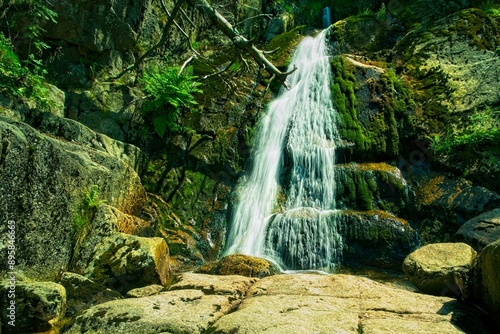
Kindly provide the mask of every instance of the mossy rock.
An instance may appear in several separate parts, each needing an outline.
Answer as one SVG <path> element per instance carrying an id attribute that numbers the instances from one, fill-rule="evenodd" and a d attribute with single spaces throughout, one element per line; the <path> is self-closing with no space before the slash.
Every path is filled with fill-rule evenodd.
<path id="1" fill-rule="evenodd" d="M 392 38 L 388 35 L 388 26 L 382 22 L 374 15 L 361 15 L 359 16 L 352 16 L 340 21 L 335 22 L 331 27 L 330 36 L 330 40 L 333 42 L 338 43 L 338 48 L 344 53 L 351 53 L 360 51 L 367 52 L 365 51 L 371 52 L 378 51 L 386 48 L 390 48 L 394 42 Z"/>
<path id="2" fill-rule="evenodd" d="M 410 226 L 406 220 L 395 216 L 385 211 L 379 210 L 357 211 L 348 210 L 339 212 L 339 220 L 342 224 L 344 237 L 343 263 L 347 265 L 361 265 L 382 268 L 395 269 L 399 269 L 405 257 L 417 247 L 418 239 L 416 231 Z"/>
<path id="3" fill-rule="evenodd" d="M 11 282 L 3 281 L 0 286 L 0 298 L 2 306 L 1 320 L 8 332 L 24 333 L 43 332 L 53 330 L 53 326 L 63 319 L 66 311 L 66 290 L 62 285 L 52 282 L 16 282 L 14 277 L 14 283 L 15 299 L 6 298 L 12 291 Z M 13 312 L 9 311 L 7 307 L 13 301 L 15 301 Z M 14 328 L 7 324 L 13 320 Z M 8 317 L 11 313 L 14 317 Z"/>
<path id="4" fill-rule="evenodd" d="M 405 211 L 409 200 L 409 196 L 406 183 L 401 172 L 397 167 L 384 163 L 365 163 L 361 164 L 353 163 L 337 165 L 338 175 L 339 182 L 336 183 L 336 194 L 337 208 L 360 210 L 369 210 L 376 209 L 388 211 L 396 214 Z"/>
<path id="5" fill-rule="evenodd" d="M 239 275 L 249 277 L 256 277 L 260 278 L 276 274 L 280 271 L 272 264 L 265 259 L 239 254 L 229 255 L 216 262 L 209 263 L 196 270 L 197 273 L 211 274 L 214 275 Z"/>
<path id="6" fill-rule="evenodd" d="M 340 156 L 339 160 L 347 159 L 361 162 L 390 160 L 398 156 L 400 149 L 399 144 L 400 132 L 411 131 L 412 125 L 409 114 L 415 108 L 411 93 L 403 80 L 395 74 L 393 70 L 362 62 L 348 56 L 338 56 L 331 59 L 331 64 L 333 73 L 332 94 L 335 108 L 338 114 L 338 128 L 340 136 L 346 147 L 342 149 L 344 156 Z"/>
<path id="7" fill-rule="evenodd" d="M 265 48 L 269 51 L 277 50 L 277 51 L 268 55 L 267 58 L 276 66 L 280 68 L 286 68 L 289 64 L 292 58 L 294 52 L 297 46 L 300 42 L 306 35 L 316 31 L 312 28 L 307 26 L 299 26 L 289 31 L 274 37 Z"/>

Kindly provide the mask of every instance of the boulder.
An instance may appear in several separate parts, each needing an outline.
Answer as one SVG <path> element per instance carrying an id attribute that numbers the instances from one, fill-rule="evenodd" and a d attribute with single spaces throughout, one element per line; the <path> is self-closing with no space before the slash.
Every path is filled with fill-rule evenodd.
<path id="1" fill-rule="evenodd" d="M 47 331 L 60 320 L 63 319 L 66 311 L 66 293 L 65 289 L 62 285 L 51 282 L 35 282 L 31 283 L 23 282 L 15 282 L 14 291 L 9 284 L 3 282 L 0 291 L 0 299 L 6 307 L 2 307 L 1 320 L 2 324 L 8 324 L 10 320 L 14 322 L 16 332 L 42 332 Z M 10 299 L 9 295 L 13 290 L 16 297 Z M 15 310 L 8 310 L 7 306 L 15 305 Z"/>
<path id="2" fill-rule="evenodd" d="M 165 284 L 170 276 L 168 249 L 164 239 L 160 238 L 147 238 L 134 236 L 121 233 L 113 233 L 109 236 L 104 238 L 101 243 L 97 245 L 91 257 L 91 261 L 85 269 L 84 275 L 89 278 L 108 287 L 123 293 L 131 289 L 145 286 L 153 284 Z"/>
<path id="3" fill-rule="evenodd" d="M 417 287 L 423 292 L 436 295 L 462 296 L 466 298 L 469 296 L 469 286 L 472 267 L 477 254 L 470 246 L 464 243 L 439 243 L 437 244 L 429 244 L 418 249 L 407 256 L 403 263 L 402 270 Z"/>
<path id="4" fill-rule="evenodd" d="M 260 278 L 272 275 L 278 272 L 278 268 L 264 259 L 240 254 L 232 254 L 224 257 L 218 261 L 206 264 L 196 270 L 197 273 L 202 273 L 216 275 L 238 275 L 250 277 L 256 277 Z"/>
<path id="5" fill-rule="evenodd" d="M 99 198 L 108 204 L 126 213 L 132 213 L 142 206 L 145 196 L 145 191 L 141 184 L 138 174 L 142 159 L 141 151 L 136 147 L 115 141 L 103 135 L 97 134 L 81 124 L 46 113 L 35 114 L 33 124 L 44 130 L 39 131 L 26 124 L 8 119 L 0 116 L 0 167 L 0 182 L 1 188 L 0 205 L 3 220 L 11 219 L 16 222 L 15 237 L 18 248 L 16 252 L 17 269 L 23 271 L 30 277 L 53 280 L 61 269 L 65 270 L 69 265 L 75 241 L 74 226 L 79 207 L 93 186 L 97 186 Z M 0 229 L 0 269 L 6 264 L 6 224 L 1 224 Z"/>
<path id="6" fill-rule="evenodd" d="M 498 316 L 500 312 L 500 239 L 485 247 L 480 253 L 477 260 L 474 273 L 473 287 L 474 297 L 485 305 L 497 326 L 500 326 L 500 320 Z"/>
<path id="7" fill-rule="evenodd" d="M 151 296 L 113 301 L 92 307 L 84 312 L 63 328 L 62 333 L 115 333 L 132 334 L 155 333 L 206 333 L 209 326 L 222 316 L 233 310 L 240 302 L 239 297 L 244 296 L 250 285 L 258 279 L 239 276 L 213 276 L 207 275 L 185 274 L 180 278 L 180 282 L 172 286 L 172 291 L 164 292 Z"/>
<path id="8" fill-rule="evenodd" d="M 393 269 L 399 269 L 405 257 L 418 246 L 418 239 L 416 231 L 412 229 L 406 220 L 395 216 L 385 211 L 378 210 L 358 211 L 347 210 L 340 212 L 340 219 L 344 227 L 344 242 L 343 259 L 345 263 L 349 263 L 365 265 L 375 267 Z"/>
<path id="9" fill-rule="evenodd" d="M 472 246 L 476 251 L 480 251 L 489 244 L 499 239 L 500 239 L 500 209 L 496 209 L 484 213 L 471 219 L 461 226 L 454 237 L 460 241 L 462 241 Z"/>
<path id="10" fill-rule="evenodd" d="M 465 306 L 454 299 L 418 294 L 384 285 L 363 277 L 344 275 L 329 275 L 296 274 L 292 275 L 276 275 L 264 278 L 253 285 L 248 292 L 247 296 L 236 311 L 222 317 L 211 326 L 209 333 L 260 333 L 264 332 L 275 333 L 386 333 L 460 333 L 471 331 L 478 333 L 488 333 L 477 310 Z"/>
<path id="11" fill-rule="evenodd" d="M 284 268 L 292 270 L 315 269 L 329 272 L 334 271 L 340 263 L 362 265 L 392 269 L 399 268 L 405 256 L 415 249 L 417 242 L 417 234 L 409 225 L 407 221 L 380 210 L 361 211 L 345 210 L 319 210 L 312 208 L 298 208 L 271 217 L 267 226 L 266 242 L 265 246 L 273 256 Z"/>
<path id="12" fill-rule="evenodd" d="M 409 206 L 408 186 L 401 172 L 397 167 L 384 163 L 356 163 L 352 162 L 347 164 L 337 164 L 335 169 L 339 172 L 338 177 L 340 182 L 336 182 L 336 208 L 341 209 L 372 210 L 372 209 L 389 211 L 394 214 L 404 211 L 405 207 Z"/>
<path id="13" fill-rule="evenodd" d="M 66 316 L 72 317 L 79 313 L 79 312 L 92 306 L 112 300 L 122 299 L 123 298 L 121 294 L 117 292 L 107 288 L 103 285 L 95 282 L 87 278 L 77 274 L 69 272 L 64 272 L 59 282 L 66 289 L 67 301 Z"/>

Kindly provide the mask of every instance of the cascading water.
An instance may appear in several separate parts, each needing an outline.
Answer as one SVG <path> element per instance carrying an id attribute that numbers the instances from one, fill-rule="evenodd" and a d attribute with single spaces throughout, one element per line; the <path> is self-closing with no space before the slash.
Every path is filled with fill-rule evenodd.
<path id="1" fill-rule="evenodd" d="M 317 269 L 331 271 L 339 261 L 341 255 L 342 241 L 335 216 L 335 145 L 338 139 L 335 123 L 336 112 L 333 106 L 330 88 L 331 78 L 331 69 L 327 55 L 325 39 L 326 29 L 315 38 L 307 37 L 298 45 L 291 63 L 297 65 L 298 70 L 289 76 L 291 91 L 283 90 L 278 98 L 270 104 L 267 115 L 263 119 L 257 135 L 252 172 L 239 192 L 239 201 L 234 211 L 233 220 L 227 242 L 226 254 L 240 253 L 268 258 L 288 269 Z"/>

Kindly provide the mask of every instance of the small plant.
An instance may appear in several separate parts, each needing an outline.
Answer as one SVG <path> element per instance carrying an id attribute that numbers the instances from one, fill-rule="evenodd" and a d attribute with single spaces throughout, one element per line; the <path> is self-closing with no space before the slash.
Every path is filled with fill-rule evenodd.
<path id="1" fill-rule="evenodd" d="M 99 199 L 98 189 L 98 185 L 92 185 L 90 189 L 86 192 L 79 206 L 77 212 L 73 216 L 74 229 L 76 233 L 78 240 L 82 235 L 86 235 L 88 228 L 89 228 L 96 210 L 103 204 L 107 201 Z"/>
<path id="2" fill-rule="evenodd" d="M 479 150 L 486 146 L 496 145 L 500 140 L 500 110 L 494 110 L 487 106 L 482 112 L 475 111 L 466 121 L 470 124 L 464 128 L 458 128 L 454 126 L 449 127 L 445 135 L 437 135 L 432 139 L 431 147 L 435 153 L 447 155 L 452 153 L 456 150 Z"/>
<path id="3" fill-rule="evenodd" d="M 153 66 L 146 70 L 142 80 L 145 90 L 148 94 L 146 101 L 142 107 L 142 112 L 144 119 L 152 124 L 156 133 L 163 138 L 167 132 L 173 134 L 187 131 L 188 129 L 181 126 L 179 119 L 186 109 L 198 105 L 193 94 L 203 92 L 199 87 L 201 83 L 194 81 L 198 78 L 191 75 L 193 69 L 187 68 L 180 73 L 178 67 L 173 67 L 164 69 L 159 66 Z"/>
<path id="4" fill-rule="evenodd" d="M 380 20 L 385 20 L 386 18 L 387 13 L 386 12 L 386 8 L 385 3 L 382 3 L 381 7 L 380 8 L 376 13 L 376 17 Z"/>
<path id="5" fill-rule="evenodd" d="M 35 60 L 31 55 L 27 61 L 22 62 L 14 52 L 12 45 L 10 40 L 0 33 L 0 93 L 12 98 L 27 99 L 34 99 L 39 106 L 43 106 L 45 100 L 46 90 L 43 85 L 45 72 L 42 67 L 40 61 Z M 30 67 L 24 65 L 31 62 Z M 28 69 L 33 67 L 33 70 Z"/>

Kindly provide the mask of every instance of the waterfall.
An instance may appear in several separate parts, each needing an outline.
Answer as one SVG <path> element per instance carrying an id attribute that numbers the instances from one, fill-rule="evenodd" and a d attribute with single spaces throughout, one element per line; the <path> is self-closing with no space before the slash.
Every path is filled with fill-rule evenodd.
<path id="1" fill-rule="evenodd" d="M 290 63 L 297 65 L 298 70 L 288 77 L 292 88 L 288 91 L 283 89 L 277 99 L 272 102 L 259 127 L 254 152 L 254 161 L 251 173 L 239 191 L 239 200 L 233 213 L 233 219 L 228 236 L 226 254 L 240 253 L 267 258 L 288 269 L 317 269 L 331 271 L 340 260 L 342 243 L 335 217 L 335 148 L 338 138 L 335 124 L 336 112 L 333 106 L 330 88 L 331 80 L 331 69 L 326 50 L 325 36 L 328 30 L 324 30 L 316 38 L 306 37 L 298 46 Z"/>

